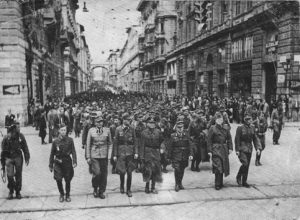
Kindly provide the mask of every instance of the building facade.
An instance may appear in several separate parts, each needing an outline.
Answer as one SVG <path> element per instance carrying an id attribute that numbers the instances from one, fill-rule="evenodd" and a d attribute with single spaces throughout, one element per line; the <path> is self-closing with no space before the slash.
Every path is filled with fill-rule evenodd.
<path id="1" fill-rule="evenodd" d="M 139 46 L 138 41 L 140 32 L 140 26 L 133 26 L 128 28 L 127 29 L 127 33 L 128 35 L 127 40 L 125 44 L 120 53 L 120 57 L 119 74 L 120 85 L 124 90 L 129 91 L 142 91 L 142 75 L 139 68 L 140 59 L 139 54 Z"/>
<path id="2" fill-rule="evenodd" d="M 141 12 L 141 24 L 143 32 L 139 38 L 139 48 L 141 60 L 140 67 L 146 92 L 173 95 L 183 95 L 191 97 L 195 95 L 208 96 L 228 97 L 232 96 L 262 98 L 269 101 L 280 96 L 290 96 L 292 100 L 300 102 L 299 61 L 300 61 L 299 44 L 299 1 L 233 1 L 229 0 L 217 1 L 146 1 L 140 0 L 137 10 Z"/>
<path id="3" fill-rule="evenodd" d="M 63 98 L 66 94 L 70 94 L 68 84 L 65 84 L 65 77 L 74 72 L 70 70 L 70 62 L 66 62 L 66 58 L 72 60 L 77 65 L 70 54 L 77 54 L 77 50 L 70 47 L 73 43 L 71 24 L 66 22 L 66 17 L 63 12 L 66 7 L 73 6 L 73 15 L 77 4 L 77 0 L 62 1 L 58 0 L 48 1 L 0 1 L 0 14 L 1 18 L 0 27 L 0 109 L 1 114 L 0 124 L 4 123 L 4 116 L 10 108 L 13 114 L 17 115 L 19 121 L 23 124 L 30 122 L 29 111 L 29 105 L 33 100 L 37 103 L 44 104 L 47 99 L 54 98 Z"/>
<path id="4" fill-rule="evenodd" d="M 178 12 L 177 27 L 177 42 L 175 50 L 167 55 L 177 60 L 177 85 L 176 89 L 179 94 L 190 96 L 196 95 L 247 97 L 252 95 L 256 98 L 263 98 L 269 101 L 273 98 L 280 95 L 290 95 L 296 100 L 300 101 L 298 88 L 299 74 L 299 23 L 299 3 L 295 1 L 290 2 L 278 1 L 269 2 L 261 1 L 197 1 L 200 6 L 206 2 L 211 3 L 209 17 L 206 30 L 199 29 L 194 17 L 196 7 L 194 2 L 178 2 L 176 6 Z M 284 68 L 288 62 L 290 69 Z"/>
<path id="5" fill-rule="evenodd" d="M 87 91 L 91 82 L 91 60 L 89 48 L 87 44 L 86 39 L 84 33 L 84 27 L 78 23 L 78 27 L 80 35 L 78 42 L 79 44 L 79 51 L 77 56 L 78 58 L 78 73 L 77 77 L 78 81 L 78 88 L 77 92 L 80 92 Z"/>
<path id="6" fill-rule="evenodd" d="M 108 66 L 108 76 L 109 80 L 108 83 L 114 87 L 118 87 L 119 86 L 118 81 L 118 66 L 120 62 L 120 57 L 119 50 L 114 51 L 112 50 L 107 60 Z"/>
<path id="7" fill-rule="evenodd" d="M 162 0 L 158 1 L 150 1 L 140 0 L 137 10 L 141 12 L 141 22 L 142 32 L 139 38 L 139 48 L 141 60 L 140 67 L 142 71 L 144 91 L 148 93 L 156 93 L 165 94 L 168 92 L 171 94 L 175 93 L 174 82 L 176 85 L 176 78 L 168 75 L 171 74 L 171 69 L 168 73 L 168 64 L 171 65 L 172 60 L 167 62 L 167 55 L 174 47 L 174 43 L 176 31 L 176 22 L 177 16 L 175 6 L 175 1 Z"/>

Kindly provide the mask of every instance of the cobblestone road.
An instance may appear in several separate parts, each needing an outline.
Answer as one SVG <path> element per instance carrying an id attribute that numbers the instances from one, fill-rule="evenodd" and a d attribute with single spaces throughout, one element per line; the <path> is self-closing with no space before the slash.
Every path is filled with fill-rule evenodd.
<path id="1" fill-rule="evenodd" d="M 129 219 L 236 219 L 300 219 L 300 197 L 300 132 L 298 128 L 299 124 L 292 124 L 284 128 L 279 146 L 272 146 L 271 141 L 271 132 L 267 132 L 267 146 L 262 156 L 263 167 L 254 167 L 254 154 L 253 154 L 248 181 L 253 186 L 249 189 L 236 187 L 235 176 L 239 167 L 239 160 L 234 154 L 230 155 L 231 175 L 224 182 L 226 186 L 223 190 L 217 192 L 213 189 L 214 177 L 211 172 L 209 163 L 201 164 L 201 172 L 195 173 L 187 169 L 183 182 L 186 189 L 178 193 L 174 192 L 174 173 L 170 167 L 169 173 L 164 175 L 164 182 L 158 185 L 159 195 L 145 195 L 141 174 L 133 174 L 133 197 L 129 199 L 124 195 L 119 194 L 119 176 L 110 174 L 108 178 L 107 199 L 103 200 L 94 199 L 91 194 L 92 190 L 88 167 L 84 159 L 84 152 L 81 148 L 80 139 L 74 139 L 78 157 L 78 166 L 75 171 L 71 192 L 72 203 L 58 203 L 58 194 L 55 182 L 52 175 L 48 169 L 48 161 L 51 145 L 41 145 L 36 131 L 31 127 L 21 128 L 25 135 L 31 152 L 31 161 L 29 167 L 24 167 L 22 195 L 26 198 L 19 200 L 6 201 L 8 191 L 6 186 L 1 183 L 0 192 L 0 219 L 37 219 L 41 218 L 52 219 Z M 235 131 L 236 125 L 231 129 Z M 235 132 L 232 132 L 233 138 Z"/>

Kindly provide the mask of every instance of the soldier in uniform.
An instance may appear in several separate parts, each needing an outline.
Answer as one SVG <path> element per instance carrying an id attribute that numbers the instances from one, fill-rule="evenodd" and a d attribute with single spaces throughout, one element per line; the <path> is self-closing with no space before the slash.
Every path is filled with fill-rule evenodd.
<path id="1" fill-rule="evenodd" d="M 168 173 L 168 170 L 166 169 L 168 164 L 167 157 L 167 147 L 169 143 L 172 131 L 171 130 L 170 125 L 166 118 L 162 118 L 159 124 L 159 129 L 161 130 L 164 140 L 161 147 L 163 151 L 160 156 L 161 156 L 162 172 L 167 173 Z"/>
<path id="2" fill-rule="evenodd" d="M 155 187 L 155 182 L 162 182 L 161 165 L 160 161 L 161 161 L 160 155 L 161 151 L 161 144 L 163 141 L 163 136 L 160 130 L 156 128 L 155 121 L 153 117 L 148 117 L 147 122 L 147 128 L 142 132 L 141 136 L 140 151 L 139 149 L 140 154 L 139 155 L 142 162 L 143 178 L 146 183 L 145 190 L 146 193 L 152 193 L 156 194 L 158 193 Z M 151 192 L 149 188 L 150 183 L 151 179 Z"/>
<path id="3" fill-rule="evenodd" d="M 223 175 L 228 176 L 230 172 L 229 158 L 228 155 L 232 153 L 233 148 L 232 143 L 232 138 L 229 130 L 223 127 L 223 117 L 221 113 L 217 112 L 215 115 L 215 124 L 209 129 L 207 141 L 208 143 L 208 150 L 211 155 L 212 160 L 213 172 L 215 175 L 215 189 L 220 190 L 223 186 Z"/>
<path id="4" fill-rule="evenodd" d="M 49 132 L 49 139 L 48 143 L 52 143 L 52 140 L 58 136 L 59 123 L 59 119 L 57 109 L 56 111 L 57 106 L 56 102 L 51 108 L 47 115 L 48 124 Z"/>
<path id="5" fill-rule="evenodd" d="M 267 120 L 265 117 L 263 112 L 260 112 L 260 113 L 259 117 L 255 120 L 253 124 L 255 127 L 255 131 L 260 141 L 260 143 L 262 148 L 260 154 L 256 154 L 256 158 L 255 163 L 256 166 L 261 166 L 262 164 L 260 162 L 262 152 L 265 148 L 265 134 L 267 130 L 268 127 Z"/>
<path id="6" fill-rule="evenodd" d="M 191 170 L 194 171 L 200 172 L 200 170 L 199 165 L 201 161 L 208 161 L 206 135 L 203 130 L 206 130 L 206 123 L 203 118 L 201 118 L 200 114 L 204 113 L 201 111 L 197 111 L 195 117 L 195 118 L 190 124 L 188 130 L 189 135 L 195 145 L 195 150 L 193 159 L 191 165 Z"/>
<path id="7" fill-rule="evenodd" d="M 261 145 L 259 140 L 255 132 L 255 129 L 253 125 L 251 125 L 251 119 L 252 119 L 251 115 L 246 114 L 244 118 L 244 124 L 238 127 L 236 131 L 235 142 L 235 149 L 236 153 L 239 158 L 239 159 L 242 164 L 240 168 L 236 177 L 236 178 L 238 185 L 241 185 L 247 188 L 251 187 L 250 186 L 247 182 L 248 173 L 251 160 L 251 158 L 253 147 L 252 143 L 253 143 L 257 153 L 259 155 L 261 151 Z"/>
<path id="8" fill-rule="evenodd" d="M 176 124 L 176 132 L 172 134 L 171 133 L 170 147 L 169 145 L 168 157 L 172 162 L 172 167 L 174 168 L 175 184 L 175 191 L 177 192 L 180 190 L 184 189 L 182 182 L 183 177 L 185 168 L 188 166 L 188 159 L 192 160 L 193 158 L 193 151 L 194 145 L 189 136 L 187 131 L 185 130 L 184 129 L 184 121 L 180 119 L 179 119 Z"/>
<path id="9" fill-rule="evenodd" d="M 59 203 L 64 201 L 69 202 L 71 201 L 70 195 L 71 181 L 74 175 L 74 169 L 77 165 L 77 159 L 76 152 L 74 144 L 73 139 L 67 136 L 67 125 L 64 124 L 60 124 L 59 133 L 59 137 L 53 141 L 49 161 L 49 168 L 51 173 L 54 169 L 54 179 L 56 180 L 58 189 L 60 194 Z M 65 185 L 66 195 L 64 192 L 62 181 L 63 178 L 65 181 Z M 72 154 L 72 159 L 71 157 Z"/>
<path id="10" fill-rule="evenodd" d="M 13 199 L 14 190 L 16 193 L 16 198 L 21 199 L 22 197 L 20 193 L 22 186 L 22 178 L 23 158 L 22 151 L 25 158 L 25 162 L 28 167 L 30 155 L 26 140 L 24 136 L 20 131 L 19 123 L 15 122 L 8 128 L 8 134 L 3 138 L 1 146 L 1 157 L 2 165 L 5 165 L 7 173 L 8 185 L 9 192 L 8 199 Z"/>
<path id="11" fill-rule="evenodd" d="M 138 149 L 140 149 L 141 143 L 141 136 L 142 132 L 146 129 L 146 127 L 143 121 L 144 117 L 143 114 L 139 114 L 137 119 L 137 123 L 135 129 L 136 139 L 136 143 L 138 147 Z M 141 162 L 139 158 L 138 161 L 136 172 L 140 172 L 140 170 Z"/>
<path id="12" fill-rule="evenodd" d="M 116 170 L 117 173 L 120 174 L 120 191 L 123 195 L 124 191 L 125 174 L 127 173 L 127 182 L 126 186 L 127 188 L 126 193 L 128 197 L 132 197 L 131 187 L 132 179 L 132 172 L 136 167 L 135 161 L 138 157 L 138 151 L 135 134 L 134 128 L 130 126 L 129 121 L 129 114 L 125 113 L 122 118 L 123 124 L 116 128 L 114 141 L 113 152 L 113 161 L 117 161 Z"/>
<path id="13" fill-rule="evenodd" d="M 120 126 L 120 120 L 117 115 L 116 117 L 115 115 L 114 122 L 110 127 L 110 130 L 113 141 L 114 143 L 114 140 L 116 128 Z M 112 174 L 116 174 L 116 161 L 113 160 L 113 154 L 111 154 L 111 160 L 110 160 L 112 167 Z"/>
<path id="14" fill-rule="evenodd" d="M 95 127 L 90 128 L 87 138 L 86 155 L 87 162 L 90 166 L 93 177 L 92 178 L 92 185 L 94 189 L 93 195 L 96 199 L 98 197 L 102 199 L 106 199 L 104 194 L 106 189 L 107 182 L 108 166 L 108 153 L 110 148 L 112 148 L 112 141 L 111 134 L 109 128 L 103 127 L 104 122 L 103 118 L 99 116 L 99 117 L 95 119 Z"/>
<path id="15" fill-rule="evenodd" d="M 11 108 L 10 110 L 9 108 L 8 113 L 5 117 L 5 127 L 7 130 L 8 132 L 8 128 L 9 129 L 11 125 L 13 125 L 15 119 L 15 115 L 11 113 Z"/>
<path id="16" fill-rule="evenodd" d="M 281 104 L 279 103 L 277 107 L 277 108 L 274 109 L 271 115 L 271 126 L 273 130 L 273 145 L 279 145 L 279 141 L 278 143 L 280 137 L 283 124 L 283 110 Z"/>

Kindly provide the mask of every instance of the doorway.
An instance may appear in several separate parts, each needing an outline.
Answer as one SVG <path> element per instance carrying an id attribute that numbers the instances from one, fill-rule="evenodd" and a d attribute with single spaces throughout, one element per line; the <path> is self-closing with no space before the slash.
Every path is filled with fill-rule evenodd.
<path id="1" fill-rule="evenodd" d="M 265 63 L 265 98 L 267 103 L 270 103 L 272 99 L 276 98 L 277 81 L 276 80 L 276 63 L 271 62 L 269 63 Z"/>

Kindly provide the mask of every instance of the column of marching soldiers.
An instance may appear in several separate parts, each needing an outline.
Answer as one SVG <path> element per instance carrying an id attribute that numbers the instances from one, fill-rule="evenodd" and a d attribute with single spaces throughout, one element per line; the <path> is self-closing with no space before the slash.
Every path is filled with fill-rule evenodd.
<path id="1" fill-rule="evenodd" d="M 85 93 L 66 98 L 63 102 L 48 102 L 42 107 L 38 125 L 39 133 L 43 144 L 48 129 L 49 141 L 52 145 L 49 160 L 49 169 L 53 174 L 60 194 L 59 202 L 65 201 L 70 202 L 71 181 L 74 175 L 74 169 L 77 165 L 77 158 L 73 139 L 69 136 L 73 130 L 76 138 L 82 137 L 82 146 L 92 179 L 93 194 L 95 198 L 105 199 L 109 160 L 112 166 L 112 174 L 120 174 L 120 193 L 131 197 L 132 174 L 134 170 L 142 174 L 145 185 L 145 193 L 158 194 L 156 183 L 163 182 L 162 173 L 168 172 L 167 166 L 170 165 L 174 168 L 175 187 L 176 192 L 184 189 L 183 180 L 185 168 L 189 166 L 189 160 L 191 160 L 191 171 L 200 172 L 199 163 L 211 161 L 213 174 L 215 175 L 215 189 L 220 190 L 223 186 L 223 177 L 229 175 L 230 168 L 229 157 L 233 150 L 233 142 L 230 131 L 231 127 L 226 108 L 220 100 L 219 106 L 214 111 L 200 104 L 191 109 L 178 101 L 162 100 L 157 100 L 142 94 L 114 94 L 110 92 L 97 92 L 92 94 Z M 269 127 L 267 121 L 268 115 L 257 109 L 250 98 L 241 124 L 237 128 L 234 142 L 235 152 L 241 164 L 236 179 L 238 185 L 244 187 L 250 187 L 247 180 L 253 147 L 256 151 L 255 166 L 261 166 L 260 159 L 265 146 L 265 134 L 268 127 L 273 129 L 273 143 L 277 145 L 283 123 L 282 108 L 278 104 L 278 108 L 273 110 Z M 2 139 L 1 150 L 2 180 L 7 180 L 9 192 L 8 199 L 13 199 L 16 192 L 16 198 L 21 199 L 23 159 L 28 166 L 30 159 L 30 153 L 24 136 L 20 131 L 20 124 L 15 120 L 15 116 L 10 112 L 6 117 L 7 135 Z M 63 188 L 63 179 L 66 184 Z"/>

